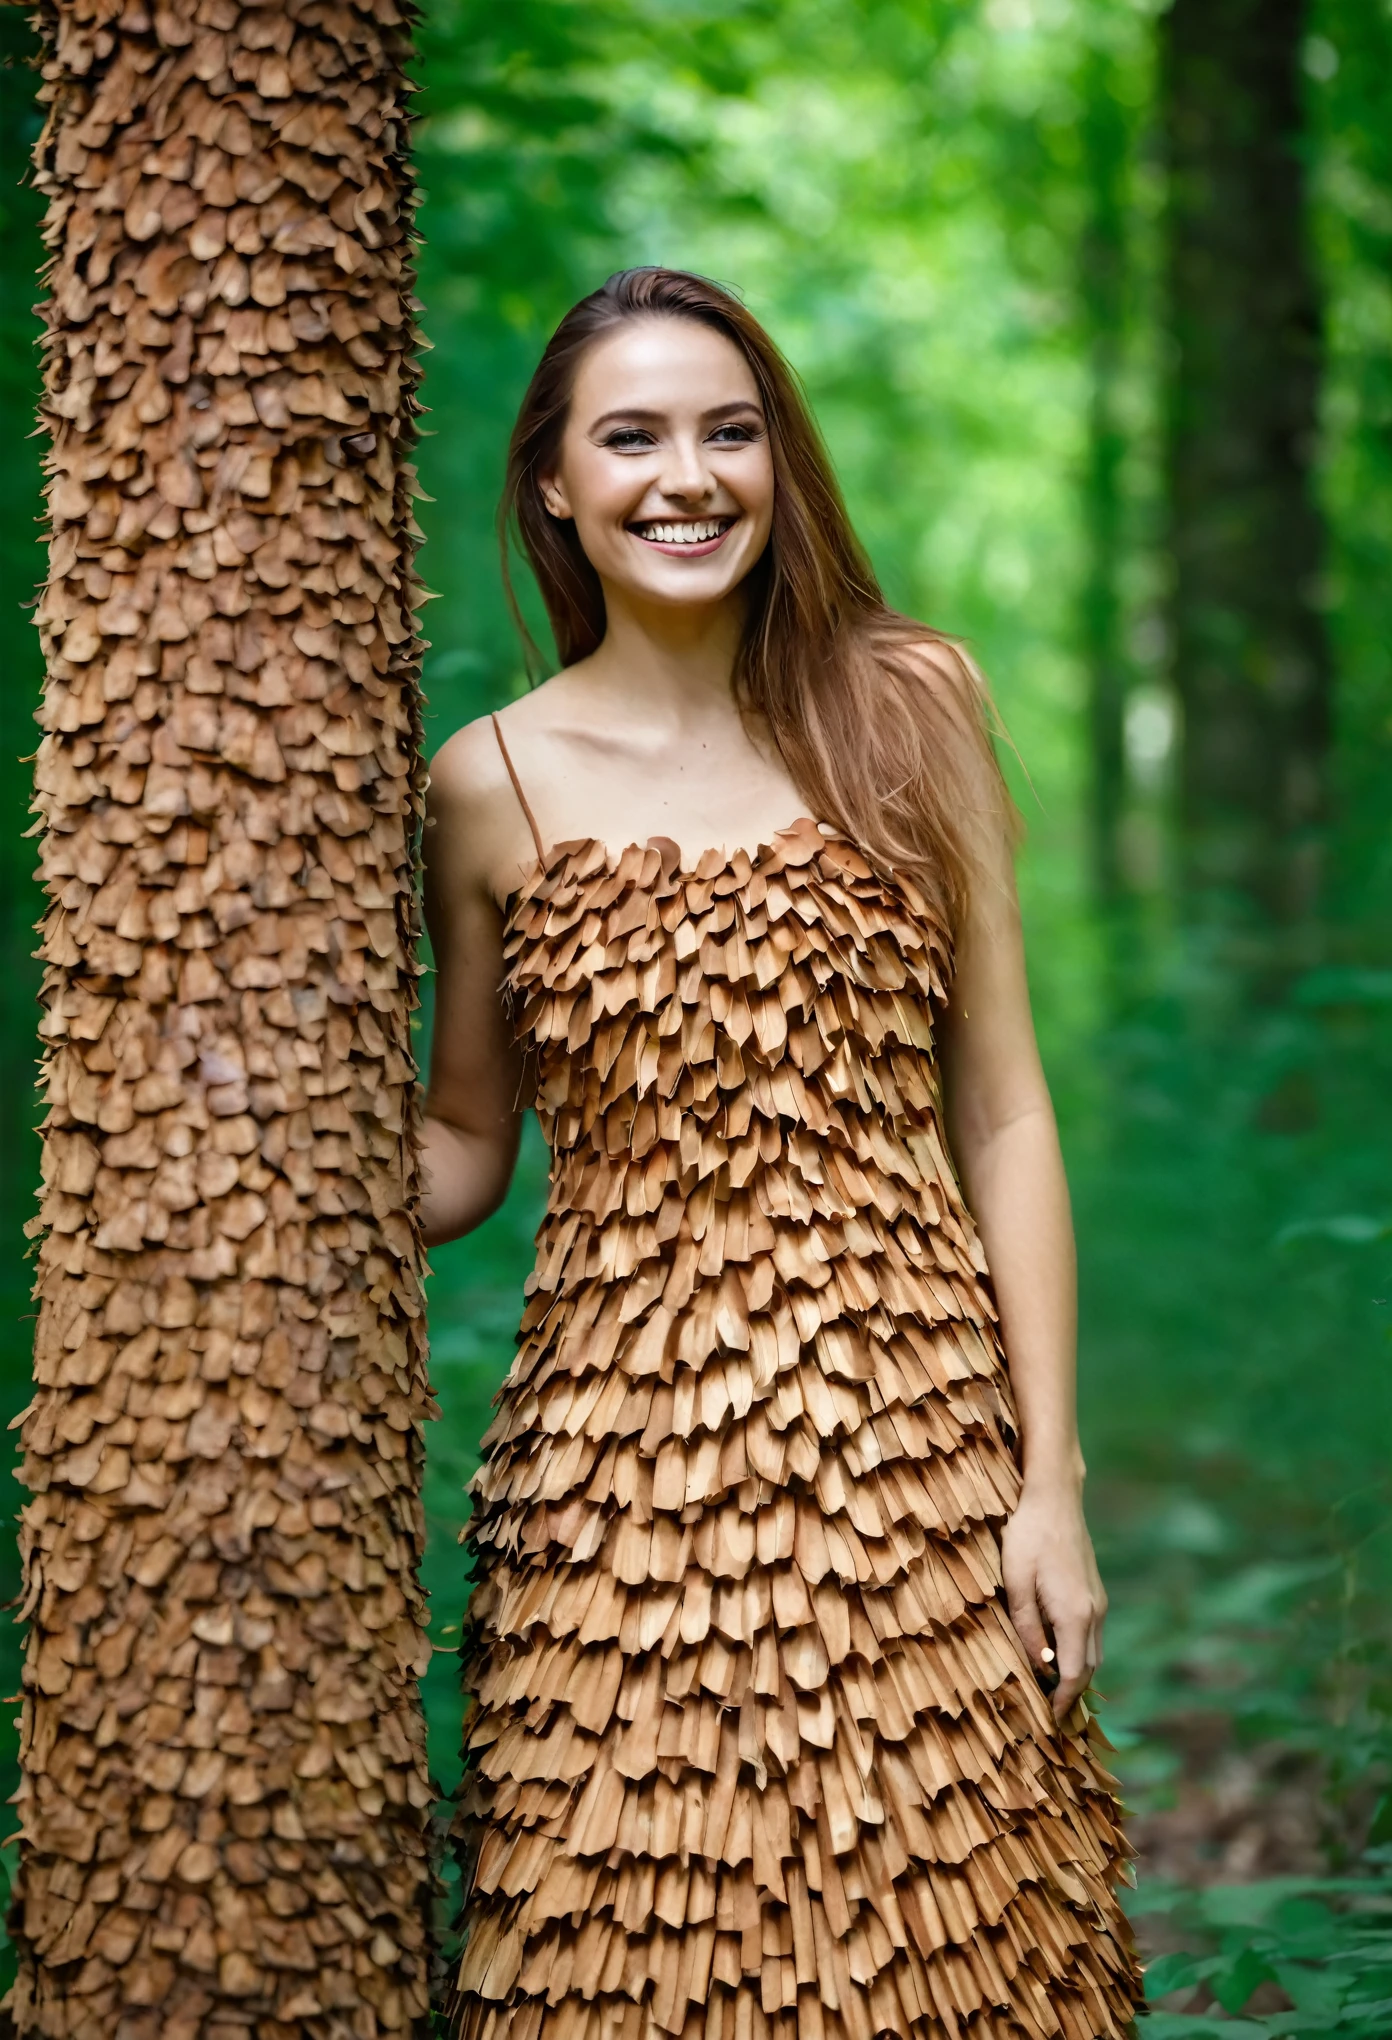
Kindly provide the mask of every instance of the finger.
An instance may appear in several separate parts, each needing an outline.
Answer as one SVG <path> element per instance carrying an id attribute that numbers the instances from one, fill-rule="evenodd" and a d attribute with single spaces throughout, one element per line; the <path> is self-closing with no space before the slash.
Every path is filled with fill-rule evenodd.
<path id="1" fill-rule="evenodd" d="M 1088 1675 L 1084 1672 L 1069 1679 L 1062 1679 L 1050 1698 L 1055 1719 L 1062 1722 L 1089 1683 Z"/>
<path id="2" fill-rule="evenodd" d="M 1043 1654 L 1049 1643 L 1036 1596 L 1032 1577 L 1025 1581 L 1016 1581 L 1007 1576 L 1005 1583 L 1009 1613 L 1013 1625 L 1029 1657 L 1037 1668 L 1046 1662 Z"/>
<path id="3" fill-rule="evenodd" d="M 1085 1616 L 1071 1615 L 1056 1625 L 1056 1642 L 1060 1679 L 1052 1698 L 1055 1717 L 1062 1719 L 1089 1682 L 1090 1670 L 1088 1663 L 1088 1622 Z"/>
<path id="4" fill-rule="evenodd" d="M 1083 1662 L 1076 1681 L 1071 1688 L 1071 1696 L 1066 1705 L 1071 1706 L 1076 1698 L 1091 1686 L 1099 1660 L 1096 1623 L 1089 1623 L 1084 1647 Z M 1060 1717 L 1064 1709 L 1058 1707 L 1058 1694 L 1053 1697 Z M 1061 1681 L 1059 1691 L 1062 1692 L 1065 1682 Z"/>

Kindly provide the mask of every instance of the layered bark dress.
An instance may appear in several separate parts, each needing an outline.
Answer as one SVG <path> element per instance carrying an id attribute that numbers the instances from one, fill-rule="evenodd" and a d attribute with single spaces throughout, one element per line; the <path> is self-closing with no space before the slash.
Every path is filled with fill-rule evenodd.
<path id="1" fill-rule="evenodd" d="M 794 2040 L 1111 2038 L 1128 2030 L 1137 1981 L 1114 1887 L 1125 1858 L 1116 1803 L 1082 1708 L 1058 1730 L 1000 1598 L 999 1531 L 1018 1494 L 1014 1417 L 984 1260 L 945 1149 L 932 1029 L 950 987 L 950 943 L 909 883 L 877 874 L 852 845 L 803 821 L 755 855 L 709 852 L 689 869 L 664 839 L 613 854 L 593 840 L 542 848 L 508 915 L 509 991 L 554 1161 L 518 1353 L 497 1402 L 468 1532 L 476 1579 L 466 1633 L 465 1932 L 454 2019 L 466 2040 Z"/>

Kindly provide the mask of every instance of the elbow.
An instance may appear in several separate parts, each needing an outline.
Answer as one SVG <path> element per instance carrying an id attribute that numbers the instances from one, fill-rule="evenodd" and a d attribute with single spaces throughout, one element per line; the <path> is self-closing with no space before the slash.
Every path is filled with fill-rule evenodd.
<path id="1" fill-rule="evenodd" d="M 1051 1100 L 1045 1095 L 1024 1098 L 992 1110 L 980 1105 L 973 1109 L 959 1113 L 957 1121 L 957 1141 L 960 1151 L 983 1154 L 1000 1145 L 1020 1138 L 1029 1139 L 1041 1128 L 1053 1131 L 1055 1123 Z"/>
<path id="2" fill-rule="evenodd" d="M 467 1131 L 433 1114 L 427 1114 L 421 1156 L 419 1210 L 423 1242 L 429 1250 L 476 1230 L 504 1204 L 509 1190 L 518 1148 L 517 1127 L 493 1135 Z"/>
<path id="3" fill-rule="evenodd" d="M 952 1155 L 969 1193 L 1000 1166 L 1025 1165 L 1045 1147 L 1051 1152 L 1057 1147 L 1057 1133 L 1051 1103 L 1046 1098 L 998 1114 L 977 1110 L 960 1113 L 949 1123 L 948 1134 Z"/>
<path id="4" fill-rule="evenodd" d="M 444 1206 L 438 1197 L 428 1192 L 422 1195 L 420 1210 L 421 1243 L 429 1251 L 466 1236 L 489 1219 L 505 1202 L 508 1187 L 505 1182 L 497 1189 L 484 1191 L 452 1206 Z"/>

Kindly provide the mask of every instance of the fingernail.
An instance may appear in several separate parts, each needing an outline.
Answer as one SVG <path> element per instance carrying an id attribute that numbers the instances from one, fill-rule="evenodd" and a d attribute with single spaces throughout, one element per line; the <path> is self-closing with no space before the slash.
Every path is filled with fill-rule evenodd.
<path id="1" fill-rule="evenodd" d="M 1050 1664 L 1055 1661 L 1055 1652 L 1047 1645 L 1042 1648 L 1041 1655 L 1042 1661 Z"/>

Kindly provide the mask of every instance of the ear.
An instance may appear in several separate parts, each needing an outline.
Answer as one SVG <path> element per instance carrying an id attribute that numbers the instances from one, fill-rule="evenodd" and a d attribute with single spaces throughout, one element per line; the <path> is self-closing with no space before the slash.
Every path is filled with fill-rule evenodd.
<path id="1" fill-rule="evenodd" d="M 556 474 L 538 476 L 538 484 L 544 507 L 551 516 L 558 519 L 570 519 L 573 515 L 563 483 Z"/>

